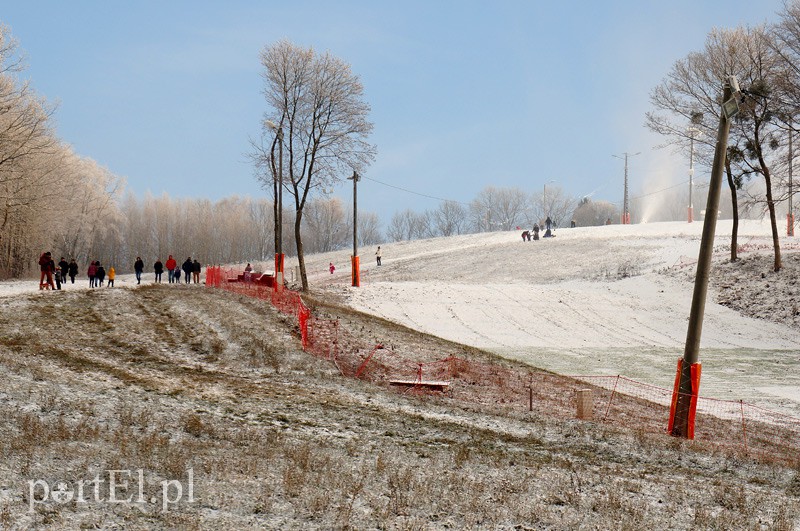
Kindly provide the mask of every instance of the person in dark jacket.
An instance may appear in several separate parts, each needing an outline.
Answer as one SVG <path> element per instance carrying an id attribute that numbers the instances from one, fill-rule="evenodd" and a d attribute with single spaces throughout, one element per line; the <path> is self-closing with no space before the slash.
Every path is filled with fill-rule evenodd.
<path id="1" fill-rule="evenodd" d="M 51 255 L 48 265 L 49 273 L 49 281 L 50 289 L 56 289 L 56 287 L 53 283 L 57 272 L 61 273 L 56 266 L 56 264 Z M 60 279 L 57 279 L 58 285 L 57 289 L 61 290 L 60 283 Z"/>
<path id="2" fill-rule="evenodd" d="M 144 264 L 141 258 L 142 257 L 137 257 L 137 258 L 134 265 L 135 275 L 137 280 L 137 284 L 141 284 L 141 276 L 144 268 Z"/>
<path id="3" fill-rule="evenodd" d="M 104 268 L 100 263 L 101 262 L 97 261 L 96 278 L 100 287 L 102 287 L 105 278 L 106 272 Z"/>
<path id="4" fill-rule="evenodd" d="M 74 258 L 70 260 L 68 273 L 72 284 L 74 284 L 75 280 L 76 275 L 77 277 L 78 271 L 78 266 Z"/>
<path id="5" fill-rule="evenodd" d="M 181 268 L 183 271 L 185 279 L 185 283 L 189 284 L 191 281 L 191 277 L 193 270 L 193 263 L 191 257 L 187 257 L 186 261 L 183 263 Z"/>
<path id="6" fill-rule="evenodd" d="M 195 259 L 193 262 L 193 270 L 192 268 L 193 279 L 194 283 L 199 283 L 200 275 L 202 267 L 198 260 Z"/>
<path id="7" fill-rule="evenodd" d="M 61 278 L 63 282 L 66 282 L 66 280 L 69 268 L 69 264 L 65 259 L 64 257 L 61 257 L 60 261 L 58 264 L 59 269 L 60 267 L 61 273 Z"/>
<path id="8" fill-rule="evenodd" d="M 154 267 L 154 273 L 155 275 L 154 282 L 161 283 L 161 279 L 164 268 L 164 264 L 163 264 L 160 260 L 160 259 L 155 262 Z"/>

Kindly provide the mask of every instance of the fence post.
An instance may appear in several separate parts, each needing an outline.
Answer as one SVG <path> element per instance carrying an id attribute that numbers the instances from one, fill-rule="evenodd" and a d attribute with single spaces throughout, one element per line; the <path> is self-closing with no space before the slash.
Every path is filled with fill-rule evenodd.
<path id="1" fill-rule="evenodd" d="M 616 389 L 621 375 L 617 375 L 614 386 L 612 390 L 611 396 L 610 396 L 606 411 L 603 418 L 603 421 L 606 421 L 610 410 L 611 404 L 615 395 Z"/>
<path id="2" fill-rule="evenodd" d="M 576 415 L 578 419 L 591 420 L 593 415 L 593 408 L 592 393 L 591 389 L 581 389 L 576 391 L 577 407 Z"/>
<path id="3" fill-rule="evenodd" d="M 740 398 L 740 407 L 742 422 L 743 438 L 745 455 L 746 457 L 748 453 L 747 442 L 747 435 L 746 430 L 745 417 L 743 407 L 743 402 Z"/>

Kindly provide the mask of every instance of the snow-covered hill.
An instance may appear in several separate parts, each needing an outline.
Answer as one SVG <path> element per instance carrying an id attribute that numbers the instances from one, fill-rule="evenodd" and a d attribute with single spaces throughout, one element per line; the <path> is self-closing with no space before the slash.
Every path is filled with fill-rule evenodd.
<path id="1" fill-rule="evenodd" d="M 375 249 L 362 249 L 362 287 L 350 288 L 349 256 L 347 251 L 308 256 L 307 265 L 312 286 L 323 284 L 343 294 L 353 307 L 434 335 L 482 348 L 564 374 L 620 374 L 670 389 L 677 359 L 683 355 L 695 270 L 703 223 L 672 222 L 635 225 L 617 225 L 557 230 L 555 238 L 523 243 L 519 231 L 467 235 L 382 245 L 382 266 L 378 267 L 372 257 Z M 796 238 L 782 238 L 785 270 L 773 274 L 769 221 L 742 221 L 739 229 L 742 262 L 728 264 L 731 221 L 718 221 L 713 285 L 706 306 L 700 357 L 703 367 L 702 395 L 719 398 L 740 399 L 800 415 L 800 330 L 796 316 L 795 282 L 800 269 Z M 748 297 L 758 301 L 758 312 L 751 311 Z M 339 268 L 333 276 L 327 271 L 329 261 Z"/>

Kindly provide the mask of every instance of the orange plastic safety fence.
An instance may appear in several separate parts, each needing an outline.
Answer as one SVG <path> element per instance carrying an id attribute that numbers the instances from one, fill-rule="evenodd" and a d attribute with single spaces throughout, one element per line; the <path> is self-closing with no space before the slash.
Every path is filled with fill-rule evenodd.
<path id="1" fill-rule="evenodd" d="M 266 286 L 239 281 L 240 271 L 217 267 L 208 267 L 207 285 L 268 301 L 281 313 L 297 316 L 303 349 L 310 354 L 333 363 L 344 376 L 385 383 L 398 380 L 408 382 L 447 382 L 446 395 L 450 399 L 496 408 L 571 419 L 576 418 L 576 396 L 578 390 L 591 390 L 594 420 L 653 433 L 666 433 L 674 391 L 619 376 L 578 375 L 566 376 L 505 366 L 499 362 L 483 362 L 455 357 L 440 358 L 429 352 L 399 352 L 388 346 L 369 343 L 350 334 L 338 320 L 316 317 L 304 303 L 299 294 L 288 289 L 275 290 Z M 691 398 L 696 401 L 694 442 L 721 452 L 797 465 L 800 454 L 800 419 L 741 402 L 712 399 L 695 395 Z M 419 385 L 403 392 L 428 393 L 430 387 Z"/>

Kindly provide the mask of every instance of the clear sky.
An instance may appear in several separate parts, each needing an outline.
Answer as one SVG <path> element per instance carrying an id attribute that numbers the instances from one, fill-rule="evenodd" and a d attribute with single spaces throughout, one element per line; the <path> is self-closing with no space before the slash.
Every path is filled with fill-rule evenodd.
<path id="1" fill-rule="evenodd" d="M 538 191 L 549 181 L 571 194 L 622 203 L 624 163 L 611 154 L 642 152 L 629 160 L 630 194 L 688 180 L 685 157 L 653 148 L 660 140 L 643 127 L 650 92 L 677 59 L 701 48 L 710 29 L 776 21 L 782 0 L 563 1 L 509 0 L 474 1 L 452 0 L 274 2 L 268 1 L 40 2 L 5 2 L 0 15 L 26 53 L 28 68 L 23 74 L 39 93 L 58 104 L 56 121 L 60 138 L 124 178 L 134 192 L 217 199 L 230 195 L 264 195 L 246 158 L 249 137 L 257 138 L 265 106 L 258 52 L 281 38 L 333 54 L 346 61 L 362 79 L 375 128 L 371 141 L 379 148 L 376 160 L 359 186 L 359 210 L 378 212 L 386 224 L 394 210 L 436 208 L 438 201 L 379 184 L 385 183 L 421 194 L 467 202 L 488 185 Z M 334 192 L 348 202 L 352 200 L 350 180 Z"/>

